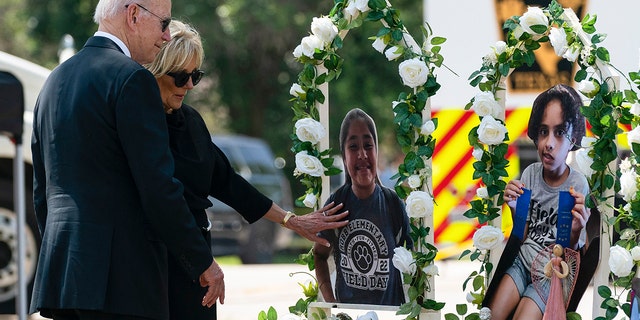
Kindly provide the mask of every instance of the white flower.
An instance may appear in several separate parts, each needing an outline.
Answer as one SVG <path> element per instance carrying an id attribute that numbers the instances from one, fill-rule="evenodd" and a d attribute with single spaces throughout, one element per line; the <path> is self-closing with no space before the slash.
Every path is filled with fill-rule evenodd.
<path id="1" fill-rule="evenodd" d="M 562 57 L 572 62 L 575 62 L 578 57 L 581 53 L 582 47 L 579 43 L 575 43 L 570 46 L 569 47 Z"/>
<path id="2" fill-rule="evenodd" d="M 297 97 L 301 96 L 299 95 L 305 93 L 305 90 L 297 83 L 293 83 L 291 87 L 289 92 L 292 96 Z"/>
<path id="3" fill-rule="evenodd" d="M 470 291 L 469 293 L 468 291 L 466 298 L 466 299 L 468 303 L 473 303 L 475 299 Z"/>
<path id="4" fill-rule="evenodd" d="M 303 38 L 300 45 L 301 47 L 300 51 L 302 55 L 312 58 L 314 54 L 316 49 L 322 50 L 324 48 L 324 44 L 322 40 L 317 36 L 312 34 Z"/>
<path id="5" fill-rule="evenodd" d="M 425 166 L 426 167 L 419 170 L 419 175 L 424 177 L 428 177 L 432 176 L 432 167 L 428 162 L 428 158 L 427 160 L 425 156 L 423 156 L 421 157 Z"/>
<path id="6" fill-rule="evenodd" d="M 576 169 L 580 172 L 587 177 L 592 177 L 594 170 L 590 168 L 593 163 L 593 159 L 588 154 L 589 150 L 583 148 L 576 151 L 575 155 L 576 165 L 577 163 Z"/>
<path id="7" fill-rule="evenodd" d="M 318 37 L 325 45 L 330 44 L 338 33 L 338 29 L 336 25 L 332 21 L 329 17 L 322 17 L 320 18 L 314 17 L 311 24 L 311 28 L 312 34 Z"/>
<path id="8" fill-rule="evenodd" d="M 410 188 L 415 189 L 420 187 L 422 182 L 421 183 L 421 179 L 419 175 L 413 174 L 415 175 L 411 175 L 407 180 Z"/>
<path id="9" fill-rule="evenodd" d="M 297 46 L 296 47 L 293 52 L 293 56 L 296 58 L 300 58 L 303 55 L 302 50 L 302 46 L 301 44 Z"/>
<path id="10" fill-rule="evenodd" d="M 495 99 L 493 93 L 487 91 L 483 91 L 475 95 L 472 108 L 477 115 L 483 117 L 489 115 L 496 119 L 504 119 L 504 109 Z"/>
<path id="11" fill-rule="evenodd" d="M 359 16 L 360 12 L 357 7 L 355 1 L 350 1 L 348 5 L 344 8 L 344 15 L 345 19 L 350 20 L 357 18 Z"/>
<path id="12" fill-rule="evenodd" d="M 504 41 L 499 41 L 492 47 L 491 48 L 491 52 L 490 52 L 483 57 L 483 63 L 486 65 L 495 65 L 498 61 L 498 56 L 506 51 L 507 45 Z"/>
<path id="13" fill-rule="evenodd" d="M 480 199 L 485 199 L 489 198 L 488 189 L 485 187 L 481 187 L 477 189 L 476 192 L 477 197 L 482 198 Z"/>
<path id="14" fill-rule="evenodd" d="M 552 45 L 557 56 L 562 57 L 565 52 L 567 51 L 568 45 L 566 37 L 567 37 L 565 30 L 562 28 L 555 28 L 555 27 L 550 30 L 549 38 L 551 45 Z"/>
<path id="15" fill-rule="evenodd" d="M 498 245 L 504 240 L 504 236 L 499 228 L 488 225 L 485 225 L 475 232 L 473 236 L 473 244 L 477 249 L 482 250 L 490 250 L 494 248 Z"/>
<path id="16" fill-rule="evenodd" d="M 487 307 L 483 307 L 479 312 L 479 316 L 480 320 L 490 320 L 491 318 L 491 310 Z"/>
<path id="17" fill-rule="evenodd" d="M 425 84 L 427 80 L 429 74 L 429 70 L 425 62 L 417 58 L 406 60 L 399 64 L 399 73 L 402 79 L 404 85 L 414 88 Z"/>
<path id="18" fill-rule="evenodd" d="M 303 201 L 303 203 L 306 207 L 310 208 L 314 208 L 316 206 L 317 202 L 317 196 L 313 193 L 309 192 L 311 193 L 307 193 Z"/>
<path id="19" fill-rule="evenodd" d="M 388 48 L 384 53 L 388 61 L 396 60 L 398 58 L 402 55 L 402 50 L 400 47 L 396 46 L 391 46 L 393 47 Z"/>
<path id="20" fill-rule="evenodd" d="M 433 214 L 433 198 L 427 193 L 423 191 L 412 191 L 409 195 L 406 200 L 406 209 L 409 217 L 416 218 L 422 218 Z"/>
<path id="21" fill-rule="evenodd" d="M 420 133 L 423 135 L 427 136 L 432 134 L 435 130 L 435 125 L 433 121 L 431 120 L 427 120 L 429 121 L 424 122 L 422 126 L 421 125 Z"/>
<path id="22" fill-rule="evenodd" d="M 636 233 L 634 229 L 630 228 L 628 228 L 623 230 L 620 236 L 620 239 L 625 240 L 629 240 L 635 238 Z"/>
<path id="23" fill-rule="evenodd" d="M 377 314 L 373 311 L 370 311 L 365 314 L 357 317 L 356 320 L 377 320 L 379 319 Z"/>
<path id="24" fill-rule="evenodd" d="M 599 84 L 598 83 L 591 80 L 583 80 L 578 83 L 577 88 L 577 89 L 587 97 L 592 98 L 597 94 L 600 88 Z"/>
<path id="25" fill-rule="evenodd" d="M 629 148 L 633 150 L 632 142 L 633 143 L 635 143 L 640 144 L 640 126 L 638 126 L 634 128 L 634 129 L 627 133 L 627 136 Z"/>
<path id="26" fill-rule="evenodd" d="M 324 172 L 324 167 L 321 162 L 318 158 L 310 155 L 306 151 L 302 151 L 297 153 L 295 157 L 296 168 L 300 173 L 305 174 L 316 177 L 320 177 Z"/>
<path id="27" fill-rule="evenodd" d="M 631 170 L 621 173 L 620 180 L 620 189 L 619 194 L 622 195 L 624 200 L 628 202 L 634 200 L 637 192 L 638 192 L 637 183 L 638 185 L 638 176 L 635 171 Z"/>
<path id="28" fill-rule="evenodd" d="M 372 42 L 372 47 L 377 51 L 381 53 L 384 53 L 384 50 L 386 46 L 385 42 L 384 44 L 384 39 L 381 37 L 377 37 L 373 43 Z"/>
<path id="29" fill-rule="evenodd" d="M 396 247 L 394 250 L 394 254 L 392 260 L 394 267 L 402 273 L 413 275 L 415 274 L 417 268 L 411 252 L 409 252 L 406 248 L 402 247 Z"/>
<path id="30" fill-rule="evenodd" d="M 640 103 L 634 103 L 630 108 L 629 112 L 636 116 L 640 116 Z"/>
<path id="31" fill-rule="evenodd" d="M 506 42 L 502 41 L 497 41 L 494 47 L 493 47 L 497 56 L 498 56 L 505 52 L 507 47 L 507 46 Z"/>
<path id="32" fill-rule="evenodd" d="M 630 171 L 633 167 L 633 165 L 629 159 L 628 156 L 627 158 L 623 159 L 620 164 L 620 170 L 624 172 L 626 171 Z"/>
<path id="33" fill-rule="evenodd" d="M 357 9 L 361 12 L 363 13 L 371 10 L 369 6 L 368 5 L 368 0 L 353 0 Z"/>
<path id="34" fill-rule="evenodd" d="M 593 146 L 597 140 L 595 139 L 597 138 L 589 137 L 583 137 L 581 143 L 581 147 L 584 148 L 589 148 Z"/>
<path id="35" fill-rule="evenodd" d="M 298 119 L 295 124 L 296 134 L 299 139 L 304 142 L 309 142 L 315 145 L 324 137 L 326 136 L 326 131 L 322 124 L 316 120 L 309 118 Z"/>
<path id="36" fill-rule="evenodd" d="M 547 17 L 544 13 L 542 9 L 538 7 L 528 7 L 527 12 L 523 14 L 520 18 L 520 25 L 527 33 L 531 34 L 533 39 L 536 40 L 540 39 L 545 33 L 549 26 L 549 22 Z M 542 32 L 537 32 L 532 29 L 535 25 L 537 30 L 540 26 L 545 27 L 544 31 L 540 30 Z"/>
<path id="37" fill-rule="evenodd" d="M 624 277 L 629 275 L 634 265 L 632 257 L 629 251 L 622 247 L 617 245 L 610 248 L 610 256 L 608 261 L 611 272 L 615 275 L 619 277 Z"/>
<path id="38" fill-rule="evenodd" d="M 474 148 L 472 152 L 472 155 L 477 161 L 481 161 L 482 157 L 484 153 L 484 150 L 480 148 Z"/>
<path id="39" fill-rule="evenodd" d="M 513 31 L 513 35 L 515 39 L 520 40 L 521 37 L 526 33 L 524 29 L 523 29 L 521 25 L 517 25 Z"/>
<path id="40" fill-rule="evenodd" d="M 634 246 L 630 251 L 631 256 L 634 261 L 640 261 L 640 247 L 638 246 Z"/>
<path id="41" fill-rule="evenodd" d="M 507 130 L 505 126 L 500 122 L 496 120 L 491 116 L 487 114 L 482 120 L 477 130 L 478 134 L 478 139 L 483 143 L 489 145 L 497 145 L 503 142 L 506 136 Z"/>
<path id="42" fill-rule="evenodd" d="M 426 275 L 430 276 L 434 276 L 439 275 L 439 270 L 436 264 L 431 263 L 423 268 L 422 270 Z"/>

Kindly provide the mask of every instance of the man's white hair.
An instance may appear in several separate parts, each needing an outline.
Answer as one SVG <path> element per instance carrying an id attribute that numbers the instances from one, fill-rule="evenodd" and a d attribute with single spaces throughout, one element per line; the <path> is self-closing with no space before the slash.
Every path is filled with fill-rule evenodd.
<path id="1" fill-rule="evenodd" d="M 101 22 L 105 19 L 111 18 L 117 15 L 120 10 L 124 10 L 125 5 L 129 4 L 134 2 L 131 0 L 100 0 L 97 5 L 95 11 L 93 19 L 97 24 L 101 24 Z"/>

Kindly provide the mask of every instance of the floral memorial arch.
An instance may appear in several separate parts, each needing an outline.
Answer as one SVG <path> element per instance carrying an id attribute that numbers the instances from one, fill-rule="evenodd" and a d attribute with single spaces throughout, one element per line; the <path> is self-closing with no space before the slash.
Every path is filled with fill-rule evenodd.
<path id="1" fill-rule="evenodd" d="M 504 123 L 506 78 L 515 67 L 533 64 L 535 50 L 544 42 L 550 42 L 559 56 L 578 63 L 580 68 L 575 77 L 581 91 L 591 102 L 581 110 L 591 127 L 593 139 L 586 139 L 579 154 L 592 191 L 589 207 L 598 209 L 603 215 L 600 257 L 610 265 L 615 279 L 613 293 L 609 285 L 609 270 L 605 264 L 600 264 L 600 272 L 596 275 L 597 293 L 604 309 L 593 311 L 611 320 L 620 310 L 628 314 L 631 282 L 637 273 L 634 267 L 640 259 L 640 232 L 640 193 L 637 186 L 640 180 L 640 104 L 635 89 L 620 91 L 618 77 L 613 77 L 608 51 L 600 45 L 606 36 L 595 33 L 596 16 L 586 16 L 581 22 L 570 9 L 564 9 L 555 0 L 546 8 L 531 8 L 520 17 L 515 16 L 504 24 L 509 33 L 506 42 L 498 42 L 484 58 L 481 68 L 469 76 L 470 84 L 481 90 L 466 107 L 475 111 L 480 118 L 480 124 L 469 132 L 469 142 L 474 147 L 475 169 L 472 179 L 481 179 L 482 185 L 465 216 L 486 225 L 474 234 L 474 249 L 465 251 L 461 256 L 480 261 L 480 270 L 471 274 L 461 286 L 467 293 L 469 304 L 477 307 L 478 311 L 468 311 L 467 305 L 457 305 L 456 312 L 443 315 L 447 319 L 490 319 L 490 310 L 481 307 L 486 288 L 501 251 L 503 233 L 493 225 L 499 225 L 508 162 L 505 158 L 509 137 Z M 396 248 L 393 265 L 402 271 L 409 301 L 398 308 L 364 305 L 358 309 L 393 310 L 409 319 L 439 319 L 444 304 L 435 300 L 434 276 L 438 274 L 434 264 L 437 249 L 433 244 L 433 203 L 431 175 L 431 161 L 436 141 L 431 135 L 437 128 L 437 119 L 431 119 L 429 99 L 440 87 L 433 72 L 444 63 L 439 47 L 446 39 L 434 36 L 428 26 L 423 29 L 424 42 L 420 46 L 406 30 L 396 10 L 386 0 L 337 0 L 329 15 L 313 19 L 310 35 L 303 38 L 292 54 L 303 66 L 296 82 L 291 87 L 295 127 L 292 137 L 296 164 L 295 175 L 308 190 L 298 200 L 308 207 L 316 208 L 328 198 L 329 176 L 341 172 L 333 166 L 328 136 L 328 84 L 339 77 L 344 62 L 338 53 L 348 32 L 366 22 L 378 21 L 382 24 L 371 45 L 390 60 L 399 62 L 399 73 L 403 83 L 412 90 L 400 93 L 396 101 L 392 101 L 397 138 L 406 157 L 398 169 L 396 191 L 405 200 L 412 227 L 411 235 L 417 247 L 412 250 Z M 314 302 L 318 294 L 317 283 L 304 286 L 306 300 L 301 299 L 290 309 L 293 313 L 315 319 L 331 318 L 331 307 Z M 623 161 L 619 171 L 615 165 L 618 155 L 615 139 L 620 132 L 619 124 L 629 124 L 634 128 L 629 134 L 631 156 Z M 625 78 L 631 87 L 640 86 L 640 74 L 633 72 Z M 614 208 L 613 195 L 618 191 L 627 203 L 624 207 Z M 621 240 L 612 247 L 610 252 L 612 229 L 622 234 Z M 261 312 L 259 319 L 276 319 L 277 315 L 272 307 L 267 313 Z M 310 254 L 301 260 L 308 263 L 314 259 Z M 620 230 L 623 224 L 629 228 Z"/>

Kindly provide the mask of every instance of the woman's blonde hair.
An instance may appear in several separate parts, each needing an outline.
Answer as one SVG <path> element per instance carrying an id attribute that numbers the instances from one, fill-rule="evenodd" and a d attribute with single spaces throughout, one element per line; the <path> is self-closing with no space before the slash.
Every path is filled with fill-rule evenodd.
<path id="1" fill-rule="evenodd" d="M 196 67 L 200 68 L 204 59 L 204 52 L 200 35 L 196 30 L 187 24 L 177 20 L 172 20 L 169 26 L 171 34 L 171 40 L 166 43 L 160 51 L 152 63 L 145 66 L 157 79 L 169 72 L 175 72 L 182 71 L 182 69 L 192 58 L 196 58 Z"/>

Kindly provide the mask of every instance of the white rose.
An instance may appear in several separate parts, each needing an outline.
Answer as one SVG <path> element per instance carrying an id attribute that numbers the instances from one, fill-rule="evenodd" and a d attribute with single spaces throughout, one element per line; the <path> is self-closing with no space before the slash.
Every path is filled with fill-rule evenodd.
<path id="1" fill-rule="evenodd" d="M 403 61 L 399 66 L 399 73 L 402 79 L 404 85 L 414 88 L 425 84 L 427 80 L 429 74 L 429 70 L 425 62 L 416 57 L 412 59 Z"/>
<path id="2" fill-rule="evenodd" d="M 633 150 L 632 142 L 633 143 L 635 143 L 640 144 L 640 126 L 638 126 L 634 128 L 634 129 L 627 133 L 627 136 L 629 148 Z"/>
<path id="3" fill-rule="evenodd" d="M 353 0 L 354 4 L 355 2 L 356 7 L 359 11 L 363 13 L 371 10 L 369 6 L 368 5 L 368 0 Z"/>
<path id="4" fill-rule="evenodd" d="M 427 193 L 423 191 L 412 191 L 409 195 L 406 200 L 406 209 L 409 217 L 416 218 L 421 218 L 432 215 L 433 211 L 433 198 Z"/>
<path id="5" fill-rule="evenodd" d="M 295 157 L 296 168 L 299 172 L 303 174 L 307 174 L 311 176 L 320 177 L 324 172 L 324 167 L 321 162 L 318 158 L 310 155 L 306 151 L 302 151 L 297 153 Z"/>
<path id="6" fill-rule="evenodd" d="M 630 108 L 629 112 L 636 116 L 640 116 L 640 103 L 634 103 Z"/>
<path id="7" fill-rule="evenodd" d="M 481 161 L 482 157 L 484 153 L 484 150 L 480 148 L 474 148 L 472 152 L 472 155 L 477 161 Z"/>
<path id="8" fill-rule="evenodd" d="M 506 42 L 502 41 L 497 41 L 494 47 L 493 47 L 497 56 L 498 56 L 505 52 L 507 47 L 507 46 Z"/>
<path id="9" fill-rule="evenodd" d="M 600 86 L 596 81 L 592 80 L 583 80 L 578 83 L 577 89 L 588 98 L 593 98 L 599 91 L 600 90 Z"/>
<path id="10" fill-rule="evenodd" d="M 632 163 L 631 162 L 628 157 L 624 159 L 621 162 L 619 167 L 621 171 L 625 172 L 626 171 L 630 171 L 633 167 Z"/>
<path id="11" fill-rule="evenodd" d="M 625 201 L 632 201 L 635 197 L 638 191 L 637 187 L 638 181 L 638 175 L 632 170 L 630 170 L 622 173 L 620 177 L 620 189 L 619 194 L 622 195 Z"/>
<path id="12" fill-rule="evenodd" d="M 391 46 L 393 47 L 388 48 L 384 53 L 388 61 L 396 60 L 398 58 L 402 55 L 402 50 L 400 47 L 396 46 Z"/>
<path id="13" fill-rule="evenodd" d="M 593 158 L 591 158 L 588 154 L 589 150 L 587 149 L 580 149 L 576 152 L 575 157 L 577 165 L 576 169 L 588 178 L 592 176 L 594 171 L 590 168 L 593 163 Z"/>
<path id="14" fill-rule="evenodd" d="M 394 267 L 402 273 L 414 275 L 416 271 L 416 265 L 412 253 L 407 250 L 406 248 L 402 247 L 396 247 L 394 250 L 394 254 L 392 260 Z"/>
<path id="15" fill-rule="evenodd" d="M 486 199 L 489 198 L 488 189 L 485 187 L 481 187 L 476 190 L 476 196 L 482 199 Z"/>
<path id="16" fill-rule="evenodd" d="M 312 34 L 317 36 L 325 45 L 330 44 L 338 33 L 338 28 L 334 24 L 330 18 L 326 17 L 322 17 L 320 18 L 314 17 L 311 24 L 311 28 Z"/>
<path id="17" fill-rule="evenodd" d="M 385 50 L 386 44 L 384 43 L 384 39 L 378 36 L 372 44 L 372 47 L 377 51 L 381 53 L 384 53 L 384 48 Z"/>
<path id="18" fill-rule="evenodd" d="M 596 142 L 596 138 L 590 137 L 583 137 L 581 143 L 581 147 L 584 148 L 588 148 L 592 147 L 595 143 Z"/>
<path id="19" fill-rule="evenodd" d="M 379 319 L 377 314 L 373 311 L 369 311 L 365 314 L 357 317 L 356 320 L 377 320 Z"/>
<path id="20" fill-rule="evenodd" d="M 555 28 L 555 27 L 550 30 L 549 38 L 551 45 L 552 45 L 557 56 L 562 57 L 565 52 L 567 51 L 568 45 L 566 37 L 566 31 L 562 28 Z"/>
<path id="21" fill-rule="evenodd" d="M 323 41 L 315 35 L 312 34 L 303 38 L 301 41 L 301 54 L 310 58 L 313 58 L 316 49 L 322 50 L 324 47 Z"/>
<path id="22" fill-rule="evenodd" d="M 309 142 L 315 145 L 326 135 L 326 131 L 321 123 L 311 118 L 304 118 L 298 120 L 295 124 L 296 134 L 299 139 L 304 142 Z"/>
<path id="23" fill-rule="evenodd" d="M 635 238 L 636 233 L 634 229 L 630 228 L 628 228 L 623 230 L 620 236 L 620 239 L 625 240 L 629 240 Z"/>
<path id="24" fill-rule="evenodd" d="M 428 177 L 432 176 L 432 167 L 428 162 L 428 158 L 427 160 L 425 156 L 422 156 L 422 159 L 425 166 L 426 167 L 419 170 L 419 175 L 421 176 Z"/>
<path id="25" fill-rule="evenodd" d="M 638 246 L 634 246 L 630 251 L 631 256 L 634 261 L 640 261 L 640 247 Z"/>
<path id="26" fill-rule="evenodd" d="M 546 32 L 549 26 L 549 22 L 547 17 L 544 13 L 542 9 L 538 7 L 528 7 L 527 12 L 523 14 L 520 18 L 520 25 L 527 33 L 531 34 L 533 39 L 536 40 L 540 39 Z M 537 30 L 542 32 L 536 32 L 531 28 L 535 26 L 541 26 L 545 27 L 545 30 Z"/>
<path id="27" fill-rule="evenodd" d="M 296 47 L 293 52 L 293 56 L 296 58 L 300 58 L 303 54 L 302 50 L 302 46 L 301 44 L 297 46 Z"/>
<path id="28" fill-rule="evenodd" d="M 435 125 L 433 121 L 431 120 L 429 120 L 425 122 L 424 123 L 421 127 L 420 132 L 421 134 L 427 136 L 432 134 L 435 130 Z"/>
<path id="29" fill-rule="evenodd" d="M 420 177 L 421 176 L 413 174 L 415 175 L 411 175 L 407 180 L 408 180 L 409 187 L 413 189 L 419 188 L 422 182 Z"/>
<path id="30" fill-rule="evenodd" d="M 491 66 L 495 65 L 498 61 L 497 62 L 497 58 L 494 52 L 491 52 L 487 54 L 482 58 L 483 64 L 485 66 Z"/>
<path id="31" fill-rule="evenodd" d="M 435 264 L 431 263 L 423 268 L 422 270 L 426 275 L 430 276 L 434 276 L 439 275 L 439 270 L 437 266 Z"/>
<path id="32" fill-rule="evenodd" d="M 470 291 L 469 293 L 468 291 L 466 298 L 466 299 L 468 303 L 472 303 L 476 300 L 475 299 Z"/>
<path id="33" fill-rule="evenodd" d="M 291 87 L 289 92 L 292 96 L 297 97 L 301 96 L 299 95 L 305 93 L 304 89 L 297 83 L 293 83 Z"/>
<path id="34" fill-rule="evenodd" d="M 306 207 L 310 208 L 314 208 L 316 206 L 317 202 L 317 196 L 313 193 L 307 193 L 303 201 L 303 203 Z"/>
<path id="35" fill-rule="evenodd" d="M 515 39 L 520 40 L 521 37 L 525 34 L 525 30 L 523 29 L 521 25 L 517 25 L 513 31 L 513 35 Z"/>
<path id="36" fill-rule="evenodd" d="M 583 47 L 576 43 L 573 43 L 567 50 L 563 55 L 562 57 L 574 63 L 580 54 Z"/>
<path id="37" fill-rule="evenodd" d="M 497 102 L 491 92 L 484 91 L 479 93 L 474 97 L 474 101 L 471 107 L 478 116 L 483 117 L 489 115 L 496 119 L 504 119 L 504 110 L 502 106 Z"/>
<path id="38" fill-rule="evenodd" d="M 610 256 L 608 261 L 611 272 L 615 275 L 619 277 L 624 277 L 629 275 L 634 265 L 632 257 L 629 251 L 622 247 L 616 245 L 610 248 Z"/>
<path id="39" fill-rule="evenodd" d="M 344 15 L 345 19 L 350 20 L 357 18 L 359 16 L 360 12 L 357 7 L 355 1 L 350 1 L 348 5 L 344 8 Z"/>
<path id="40" fill-rule="evenodd" d="M 478 134 L 478 139 L 483 143 L 489 145 L 497 145 L 503 142 L 506 136 L 507 130 L 505 126 L 500 122 L 496 120 L 491 116 L 487 114 L 482 120 L 477 130 Z"/>
<path id="41" fill-rule="evenodd" d="M 490 250 L 501 244 L 504 239 L 504 236 L 499 228 L 488 225 L 485 225 L 475 232 L 473 236 L 473 244 L 477 249 L 482 250 Z"/>
<path id="42" fill-rule="evenodd" d="M 483 307 L 479 312 L 479 316 L 480 320 L 490 320 L 491 318 L 491 310 L 487 307 Z"/>

